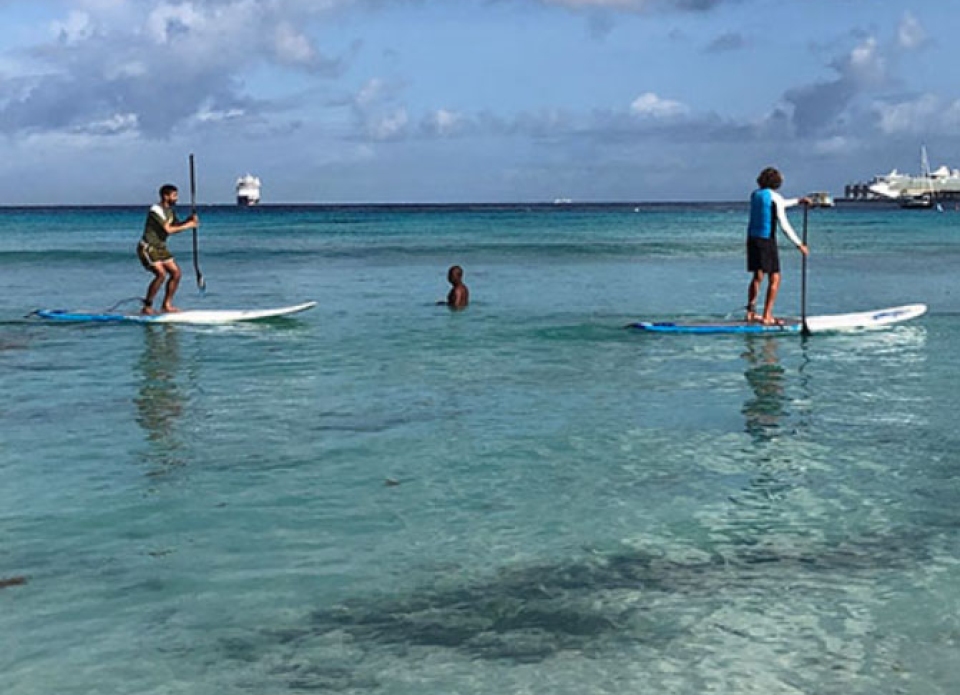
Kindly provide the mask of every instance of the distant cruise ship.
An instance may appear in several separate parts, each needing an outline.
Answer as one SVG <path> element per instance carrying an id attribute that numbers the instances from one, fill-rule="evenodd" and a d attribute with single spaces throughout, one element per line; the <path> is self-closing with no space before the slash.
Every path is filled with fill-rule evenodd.
<path id="1" fill-rule="evenodd" d="M 874 194 L 878 196 L 902 201 L 921 197 L 932 198 L 947 194 L 947 198 L 960 195 L 960 170 L 942 166 L 931 172 L 925 146 L 921 151 L 921 172 L 919 176 L 901 173 L 894 169 L 888 174 L 876 176 L 868 185 L 868 189 Z"/>
<path id="2" fill-rule="evenodd" d="M 261 187 L 261 182 L 259 178 L 250 174 L 246 174 L 238 179 L 236 185 L 237 201 L 237 205 L 242 206 L 253 206 L 260 203 Z"/>

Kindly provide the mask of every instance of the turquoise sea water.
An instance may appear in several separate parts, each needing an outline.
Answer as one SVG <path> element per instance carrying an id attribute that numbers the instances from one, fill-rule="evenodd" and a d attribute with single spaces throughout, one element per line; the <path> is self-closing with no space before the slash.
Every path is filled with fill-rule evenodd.
<path id="1" fill-rule="evenodd" d="M 318 300 L 317 308 L 292 320 L 224 327 L 46 324 L 22 316 L 37 308 L 103 309 L 142 293 L 148 279 L 132 254 L 146 209 L 5 209 L 0 215 L 0 577 L 25 581 L 0 590 L 0 675 L 4 695 L 83 693 L 630 694 L 934 694 L 960 691 L 960 439 L 956 425 L 960 371 L 960 214 L 861 207 L 810 212 L 810 313 L 836 313 L 925 301 L 929 315 L 889 331 L 809 337 L 654 336 L 622 327 L 639 319 L 740 314 L 748 278 L 743 269 L 744 205 L 669 206 L 207 209 L 202 211 L 201 262 L 209 290 L 200 296 L 193 282 L 189 233 L 170 240 L 186 274 L 177 304 L 185 308 L 255 308 Z M 474 302 L 464 313 L 437 307 L 450 263 L 461 263 Z M 799 311 L 799 256 L 787 247 L 779 314 Z"/>

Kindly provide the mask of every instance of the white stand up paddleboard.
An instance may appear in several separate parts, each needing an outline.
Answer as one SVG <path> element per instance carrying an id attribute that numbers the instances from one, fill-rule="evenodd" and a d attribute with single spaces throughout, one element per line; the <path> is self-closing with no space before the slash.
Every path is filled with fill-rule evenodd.
<path id="1" fill-rule="evenodd" d="M 735 320 L 698 321 L 636 322 L 629 326 L 647 332 L 681 334 L 799 334 L 803 332 L 802 321 L 798 318 L 784 319 L 783 325 L 767 326 L 760 323 Z M 913 304 L 864 312 L 815 316 L 810 316 L 806 318 L 807 328 L 810 333 L 818 333 L 851 330 L 865 330 L 881 328 L 913 319 L 922 315 L 928 310 L 925 304 Z"/>
<path id="2" fill-rule="evenodd" d="M 254 321 L 289 316 L 309 309 L 317 305 L 313 301 L 285 307 L 257 310 L 189 310 L 155 315 L 75 312 L 60 310 L 37 310 L 33 315 L 46 320 L 64 322 L 87 323 L 191 324 L 212 325 Z"/>

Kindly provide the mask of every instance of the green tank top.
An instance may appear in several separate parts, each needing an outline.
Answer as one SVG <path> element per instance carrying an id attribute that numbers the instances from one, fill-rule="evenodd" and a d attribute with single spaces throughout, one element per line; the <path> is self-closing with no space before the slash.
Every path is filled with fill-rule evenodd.
<path id="1" fill-rule="evenodd" d="M 151 246 L 160 247 L 164 246 L 169 235 L 164 228 L 164 222 L 171 223 L 176 223 L 175 212 L 171 209 L 165 209 L 158 204 L 151 207 L 148 213 L 146 220 L 142 238 L 145 243 Z"/>

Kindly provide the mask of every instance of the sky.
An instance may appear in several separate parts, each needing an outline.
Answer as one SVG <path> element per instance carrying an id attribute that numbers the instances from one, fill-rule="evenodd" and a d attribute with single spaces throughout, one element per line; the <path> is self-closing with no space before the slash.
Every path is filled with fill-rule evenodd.
<path id="1" fill-rule="evenodd" d="M 198 203 L 232 203 L 237 177 L 251 172 L 262 179 L 265 203 L 390 203 L 684 201 L 743 200 L 765 165 L 781 168 L 788 196 L 823 190 L 841 197 L 844 185 L 893 170 L 919 172 L 921 146 L 926 146 L 932 166 L 960 167 L 960 78 L 956 46 L 960 33 L 960 0 L 295 0 L 0 0 L 0 205 L 140 204 L 153 202 L 159 185 L 169 182 L 188 190 L 188 154 L 196 157 Z"/>

